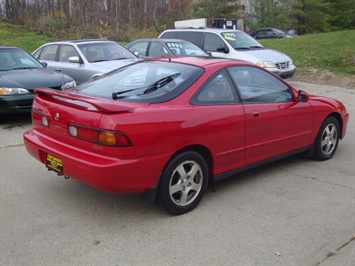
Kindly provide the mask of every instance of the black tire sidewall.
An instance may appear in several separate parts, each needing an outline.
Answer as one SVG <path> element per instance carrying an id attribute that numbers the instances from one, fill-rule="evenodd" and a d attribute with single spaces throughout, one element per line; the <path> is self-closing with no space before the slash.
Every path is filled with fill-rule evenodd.
<path id="1" fill-rule="evenodd" d="M 340 128 L 339 123 L 337 119 L 333 117 L 328 117 L 323 123 L 318 133 L 315 143 L 314 148 L 314 152 L 312 157 L 317 160 L 323 161 L 332 158 L 336 151 L 339 143 L 340 135 Z M 322 135 L 324 130 L 330 124 L 334 124 L 336 128 L 337 132 L 337 139 L 335 147 L 332 152 L 328 155 L 324 154 L 321 148 Z"/>
<path id="2" fill-rule="evenodd" d="M 203 197 L 207 187 L 208 181 L 208 168 L 205 159 L 198 153 L 194 151 L 185 151 L 174 156 L 167 164 L 163 172 L 159 187 L 157 198 L 157 205 L 162 209 L 172 214 L 181 214 L 189 212 L 197 206 Z M 203 173 L 203 183 L 200 191 L 198 195 L 193 202 L 185 206 L 178 206 L 171 200 L 169 191 L 170 181 L 171 176 L 176 167 L 182 163 L 182 162 L 189 161 L 194 161 L 199 164 Z"/>

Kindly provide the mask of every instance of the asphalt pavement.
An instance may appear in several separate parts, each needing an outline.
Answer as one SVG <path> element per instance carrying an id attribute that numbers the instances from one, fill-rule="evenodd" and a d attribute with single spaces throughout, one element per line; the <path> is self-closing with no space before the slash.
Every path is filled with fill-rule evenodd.
<path id="1" fill-rule="evenodd" d="M 104 193 L 72 179 L 67 180 L 47 171 L 43 165 L 28 155 L 24 147 L 22 137 L 23 132 L 31 128 L 30 115 L 8 116 L 0 126 L 0 265 L 193 265 L 292 265 L 351 266 L 355 264 L 355 90 L 344 88 L 292 82 L 293 86 L 314 94 L 327 96 L 341 100 L 350 114 L 347 135 L 340 143 L 336 154 L 330 161 L 320 162 L 295 156 L 245 172 L 209 186 L 205 196 L 197 208 L 185 215 L 173 216 L 161 211 L 153 205 L 141 201 L 138 195 L 115 195 Z"/>

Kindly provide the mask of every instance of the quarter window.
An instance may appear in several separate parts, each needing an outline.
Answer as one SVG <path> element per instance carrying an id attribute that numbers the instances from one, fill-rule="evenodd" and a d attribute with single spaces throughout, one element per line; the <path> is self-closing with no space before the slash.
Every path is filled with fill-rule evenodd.
<path id="1" fill-rule="evenodd" d="M 192 100 L 192 104 L 201 105 L 210 105 L 231 104 L 236 104 L 238 98 L 235 90 L 229 79 L 226 71 L 222 70 L 217 73 L 204 84 L 199 90 Z"/>

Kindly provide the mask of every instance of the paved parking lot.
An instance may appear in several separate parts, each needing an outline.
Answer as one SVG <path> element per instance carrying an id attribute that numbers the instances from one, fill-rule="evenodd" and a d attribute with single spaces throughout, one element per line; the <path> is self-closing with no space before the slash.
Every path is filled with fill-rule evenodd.
<path id="1" fill-rule="evenodd" d="M 31 127 L 30 115 L 13 116 L 0 125 L 0 265 L 320 265 L 355 265 L 354 245 L 355 231 L 355 122 L 355 90 L 332 87 L 311 86 L 301 83 L 292 84 L 315 94 L 327 95 L 343 101 L 350 114 L 347 136 L 340 144 L 334 158 L 325 162 L 318 162 L 296 156 L 240 174 L 235 177 L 210 185 L 204 198 L 198 207 L 190 213 L 179 216 L 172 216 L 162 212 L 153 205 L 144 202 L 136 195 L 114 195 L 104 193 L 72 179 L 66 180 L 46 170 L 44 166 L 28 155 L 23 145 L 22 133 Z"/>

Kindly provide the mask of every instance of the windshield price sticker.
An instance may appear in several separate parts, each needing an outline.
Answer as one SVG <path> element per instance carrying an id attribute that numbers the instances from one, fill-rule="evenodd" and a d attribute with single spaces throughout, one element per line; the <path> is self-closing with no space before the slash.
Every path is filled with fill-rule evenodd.
<path id="1" fill-rule="evenodd" d="M 62 174 L 63 168 L 63 163 L 62 159 L 56 157 L 50 154 L 47 154 L 46 167 L 60 174 Z"/>
<path id="2" fill-rule="evenodd" d="M 180 44 L 176 43 L 167 43 L 167 46 L 170 48 L 182 48 L 184 47 Z"/>

